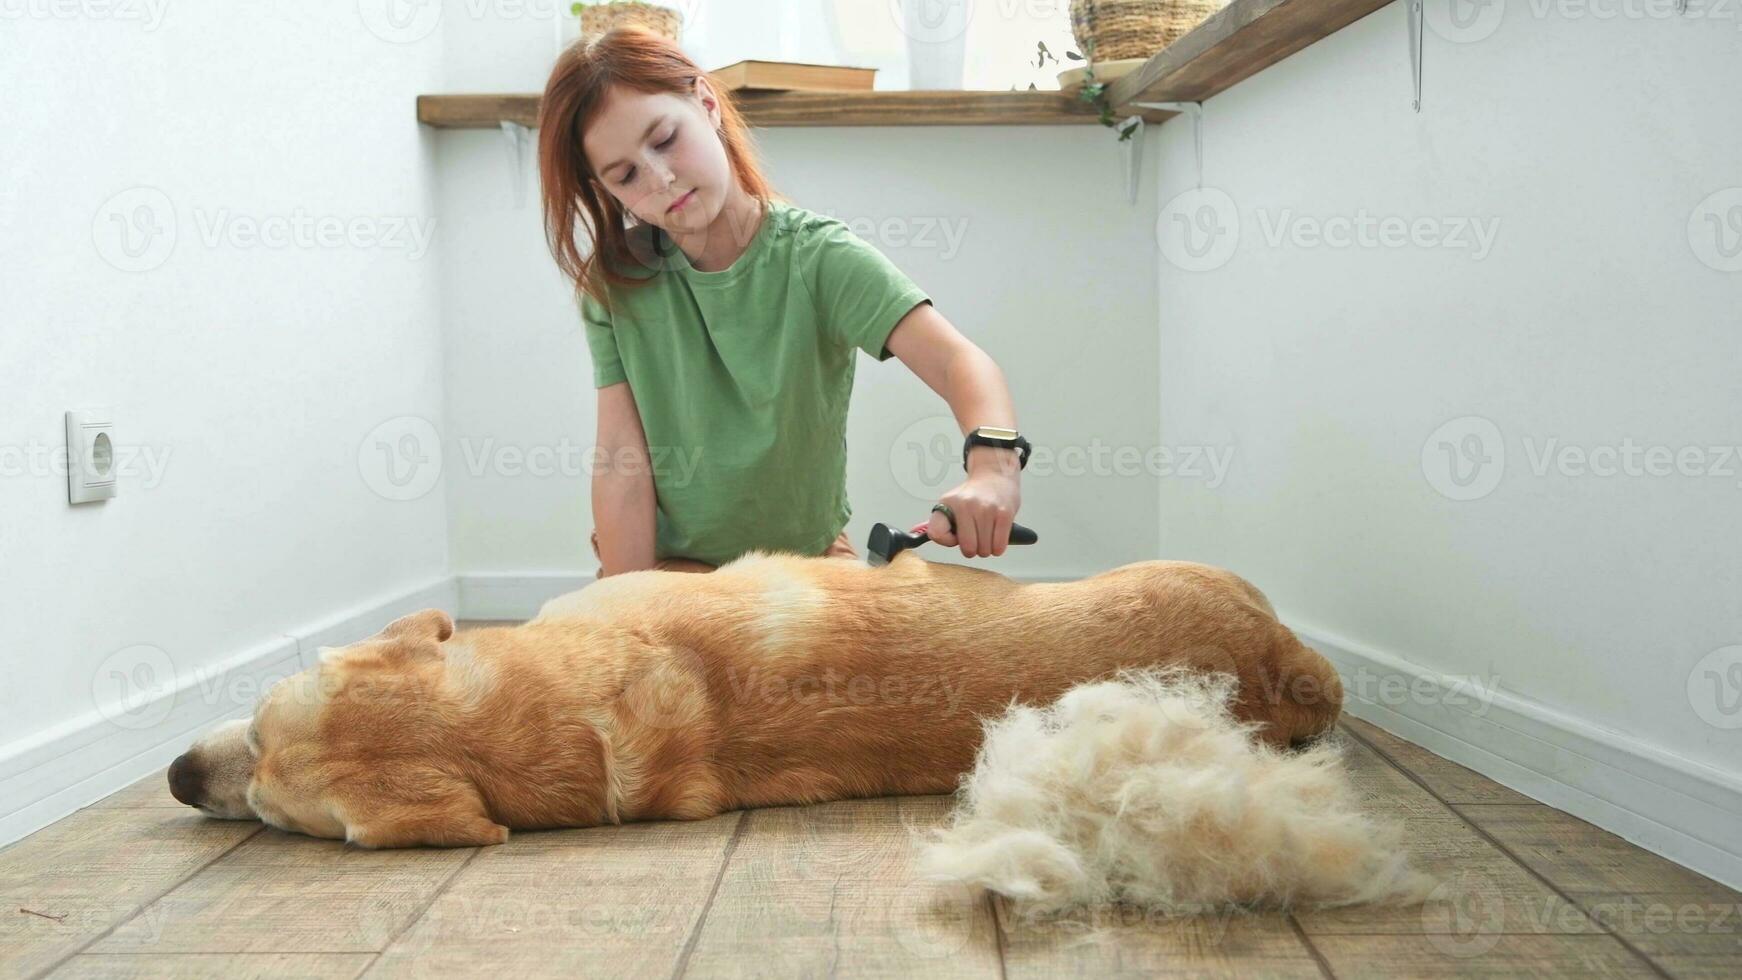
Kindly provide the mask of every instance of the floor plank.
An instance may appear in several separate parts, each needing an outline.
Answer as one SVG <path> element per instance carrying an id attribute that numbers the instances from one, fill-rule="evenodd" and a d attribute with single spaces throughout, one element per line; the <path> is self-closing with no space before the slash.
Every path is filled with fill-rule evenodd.
<path id="1" fill-rule="evenodd" d="M 477 849 L 365 850 L 334 841 L 289 834 L 268 828 L 186 881 L 89 949 L 95 953 L 239 953 L 374 952 L 382 949 L 421 914 L 437 891 Z"/>
<path id="2" fill-rule="evenodd" d="M 1344 715 L 1343 726 L 1368 743 L 1398 765 L 1418 776 L 1439 799 L 1451 804 L 1530 803 L 1535 801 L 1476 772 L 1438 756 L 1429 751 L 1362 720 Z"/>
<path id="3" fill-rule="evenodd" d="M 1362 810 L 1378 816 L 1406 819 L 1417 816 L 1453 816 L 1447 805 L 1433 795 L 1392 762 L 1360 739 L 1344 731 L 1337 734 L 1336 743 L 1341 750 L 1345 771 L 1357 793 Z"/>
<path id="4" fill-rule="evenodd" d="M 118 808 L 158 808 L 188 811 L 187 806 L 173 798 L 169 791 L 167 777 L 167 769 L 160 769 L 101 800 L 91 805 L 95 808 L 109 809 Z"/>
<path id="5" fill-rule="evenodd" d="M 947 797 L 852 800 L 815 806 L 752 810 L 686 966 L 686 975 L 707 977 L 764 975 L 785 976 L 840 975 L 901 977 L 946 972 L 954 977 L 997 976 L 999 967 L 997 937 L 985 895 L 959 885 L 923 881 L 914 874 L 908 828 L 934 826 L 947 813 Z"/>
<path id="6" fill-rule="evenodd" d="M 1360 906 L 1298 912 L 1297 919 L 1310 937 L 1338 934 L 1458 934 L 1472 929 L 1500 933 L 1584 933 L 1601 931 L 1574 905 L 1513 860 L 1454 813 L 1433 816 L 1417 815 L 1403 821 L 1403 839 L 1416 867 L 1438 878 L 1440 883 L 1423 905 L 1404 907 Z"/>
<path id="7" fill-rule="evenodd" d="M 209 820 L 184 807 L 176 811 L 105 810 L 87 807 L 0 851 L 0 976 L 27 975 L 50 967 L 138 913 L 165 892 L 258 832 L 259 824 Z"/>
<path id="8" fill-rule="evenodd" d="M 1155 976 L 1316 978 L 1322 975 L 1311 950 L 1297 934 L 1284 913 L 1224 913 L 1170 918 L 1141 908 L 1123 905 L 1101 905 L 1043 917 L 1024 915 L 1001 897 L 996 903 L 1000 927 L 1005 935 L 1004 960 L 1007 978 L 1075 976 L 1112 977 L 1151 977 Z"/>
<path id="9" fill-rule="evenodd" d="M 1611 935 L 1526 935 L 1492 934 L 1458 937 L 1430 933 L 1413 935 L 1324 937 L 1313 939 L 1338 980 L 1369 978 L 1420 977 L 1492 978 L 1513 977 L 1529 980 L 1544 978 L 1638 978 L 1659 976 L 1646 961 L 1628 950 Z"/>
<path id="10" fill-rule="evenodd" d="M 1467 819 L 1500 842 L 1521 861 L 1566 892 L 1613 892 L 1634 894 L 1697 893 L 1728 902 L 1742 901 L 1741 894 L 1571 815 L 1542 804 L 1521 805 L 1465 805 L 1455 808 Z"/>
<path id="11" fill-rule="evenodd" d="M 1674 976 L 1742 976 L 1742 902 L 1706 891 L 1644 894 L 1616 893 L 1585 893 L 1572 896 L 1588 915 Z"/>
<path id="12" fill-rule="evenodd" d="M 510 974 L 517 978 L 537 976 L 671 976 L 719 877 L 726 852 L 744 815 L 732 812 L 706 821 L 654 823 L 514 835 L 507 844 L 485 849 L 456 877 L 415 924 L 392 944 L 370 971 L 369 976 Z"/>
<path id="13" fill-rule="evenodd" d="M 80 954 L 49 976 L 56 980 L 79 980 L 83 978 L 137 978 L 141 980 L 247 980 L 251 978 L 306 978 L 310 980 L 349 980 L 360 975 L 372 959 L 371 954 Z"/>

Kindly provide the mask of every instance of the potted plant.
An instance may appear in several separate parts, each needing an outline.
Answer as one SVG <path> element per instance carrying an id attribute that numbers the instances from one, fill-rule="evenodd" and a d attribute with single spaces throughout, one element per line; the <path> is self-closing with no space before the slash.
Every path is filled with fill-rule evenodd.
<path id="1" fill-rule="evenodd" d="M 1084 52 L 1094 49 L 1096 62 L 1143 61 L 1172 44 L 1225 5 L 1226 0 L 1071 0 L 1069 8 L 1073 35 Z M 1103 81 L 1110 81 L 1113 76 L 1104 68 L 1098 73 Z"/>
<path id="2" fill-rule="evenodd" d="M 581 0 L 570 5 L 570 12 L 579 16 L 582 38 L 596 37 L 615 27 L 636 25 L 678 42 L 682 24 L 682 16 L 679 11 L 638 0 L 614 0 L 590 3 Z"/>
<path id="3" fill-rule="evenodd" d="M 1106 95 L 1106 88 L 1109 80 L 1097 76 L 1097 64 L 1092 60 L 1093 42 L 1092 38 L 1087 46 L 1090 58 L 1068 50 L 1064 53 L 1068 60 L 1084 62 L 1084 68 L 1071 69 L 1059 74 L 1061 92 L 1075 92 L 1079 100 L 1096 105 L 1099 110 L 1099 123 L 1110 128 L 1117 126 L 1112 107 Z M 1042 40 L 1037 43 L 1037 67 L 1044 67 L 1048 59 L 1059 62 Z M 1133 121 L 1118 129 L 1118 141 L 1123 142 L 1129 139 L 1137 127 L 1137 122 Z M 1038 88 L 1030 82 L 1029 90 Z M 1139 65 L 1146 59 L 1136 59 Z"/>

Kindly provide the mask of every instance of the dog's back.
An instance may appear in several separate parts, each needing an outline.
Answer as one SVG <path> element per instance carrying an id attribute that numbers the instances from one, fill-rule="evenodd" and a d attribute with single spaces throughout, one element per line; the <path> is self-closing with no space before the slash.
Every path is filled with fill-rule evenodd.
<path id="1" fill-rule="evenodd" d="M 693 667 L 718 715 L 717 761 L 735 805 L 748 806 L 872 795 L 948 792 L 973 761 L 984 718 L 998 715 L 1013 701 L 1046 704 L 1075 685 L 1126 669 L 1176 665 L 1239 676 L 1238 718 L 1265 723 L 1260 735 L 1277 746 L 1308 739 L 1331 727 L 1340 709 L 1341 690 L 1331 666 L 1280 624 L 1260 591 L 1226 570 L 1189 562 L 1144 561 L 1066 583 L 1020 583 L 988 570 L 924 560 L 908 552 L 881 569 L 846 561 L 753 553 L 706 575 L 653 572 L 616 576 L 548 604 L 540 616 L 634 616 L 634 628 Z"/>

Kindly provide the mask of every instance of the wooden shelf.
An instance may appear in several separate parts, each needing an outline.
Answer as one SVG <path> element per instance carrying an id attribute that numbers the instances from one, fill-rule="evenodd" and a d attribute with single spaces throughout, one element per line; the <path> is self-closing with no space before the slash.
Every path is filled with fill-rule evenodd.
<path id="1" fill-rule="evenodd" d="M 1130 114 L 1130 103 L 1154 101 L 1201 102 L 1387 4 L 1391 0 L 1235 0 L 1163 51 L 1152 57 L 1143 67 L 1109 84 L 1108 97 L 1120 119 Z"/>
<path id="2" fill-rule="evenodd" d="M 735 91 L 734 96 L 750 124 L 761 127 L 822 126 L 968 125 L 1077 125 L 1098 123 L 1098 110 L 1070 94 L 1053 91 L 972 91 L 930 90 L 922 91 L 817 92 Z M 502 120 L 535 127 L 540 96 L 533 94 L 467 94 L 463 95 L 422 95 L 417 98 L 418 121 L 439 128 L 497 128 Z M 1160 122 L 1173 114 L 1162 110 L 1144 110 L 1146 121 Z"/>
<path id="3" fill-rule="evenodd" d="M 1161 122 L 1174 114 L 1164 110 L 1134 109 L 1134 102 L 1201 102 L 1385 5 L 1391 0 L 1235 0 L 1135 71 L 1111 83 L 1108 97 L 1119 120 L 1140 114 L 1148 122 Z M 739 90 L 734 93 L 750 124 L 762 127 L 827 126 L 1095 124 L 1099 112 L 1073 94 L 1054 91 L 947 91 L 789 92 Z M 540 96 L 534 94 L 419 95 L 416 115 L 423 124 L 444 128 L 497 128 L 502 120 L 535 127 Z"/>

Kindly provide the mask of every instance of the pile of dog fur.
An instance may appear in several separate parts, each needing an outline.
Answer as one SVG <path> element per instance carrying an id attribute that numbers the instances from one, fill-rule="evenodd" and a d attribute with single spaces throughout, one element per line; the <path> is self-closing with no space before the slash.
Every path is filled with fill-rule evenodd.
<path id="1" fill-rule="evenodd" d="M 1176 669 L 1124 673 L 1112 680 L 1080 685 L 1047 707 L 1012 706 L 1002 719 L 988 720 L 975 768 L 963 778 L 949 822 L 922 837 L 921 874 L 979 885 L 1016 900 L 1029 912 L 1042 913 L 1102 902 L 1124 902 L 1175 914 L 1258 907 L 1325 907 L 1362 903 L 1415 903 L 1425 898 L 1435 879 L 1410 868 L 1395 821 L 1378 821 L 1362 813 L 1333 738 L 1290 752 L 1268 748 L 1230 714 L 1235 681 L 1227 675 L 1193 674 Z"/>

